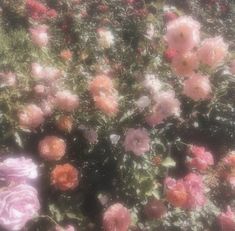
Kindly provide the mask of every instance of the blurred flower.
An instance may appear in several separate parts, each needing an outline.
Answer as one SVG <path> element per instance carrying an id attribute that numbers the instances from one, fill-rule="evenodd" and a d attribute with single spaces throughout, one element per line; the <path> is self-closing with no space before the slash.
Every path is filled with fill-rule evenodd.
<path id="1" fill-rule="evenodd" d="M 227 208 L 227 211 L 223 213 L 223 212 L 219 214 L 218 219 L 218 221 L 220 225 L 221 231 L 235 231 L 235 216 L 233 212 L 230 207 L 229 205 Z"/>
<path id="2" fill-rule="evenodd" d="M 117 203 L 109 207 L 105 212 L 103 216 L 103 226 L 105 231 L 127 231 L 131 223 L 131 216 L 127 208 L 122 205 L 123 204 Z"/>
<path id="3" fill-rule="evenodd" d="M 169 62 L 173 61 L 172 60 L 177 54 L 176 50 L 171 48 L 167 48 L 164 52 L 164 55 L 163 55 L 165 59 Z"/>
<path id="4" fill-rule="evenodd" d="M 67 226 L 63 228 L 64 227 L 58 226 L 56 226 L 54 231 L 76 231 L 74 227 L 71 225 L 67 225 Z"/>
<path id="5" fill-rule="evenodd" d="M 65 90 L 57 92 L 55 96 L 56 104 L 60 109 L 68 112 L 72 112 L 74 110 L 78 108 L 79 104 L 79 99 L 77 95 L 73 94 L 68 90 Z"/>
<path id="6" fill-rule="evenodd" d="M 231 151 L 222 161 L 225 167 L 226 167 L 223 176 L 228 183 L 229 183 L 233 190 L 235 187 L 235 155 L 234 151 Z"/>
<path id="7" fill-rule="evenodd" d="M 114 37 L 111 31 L 108 30 L 104 28 L 100 28 L 97 30 L 98 34 L 98 42 L 101 47 L 105 49 L 110 48 L 114 43 Z"/>
<path id="8" fill-rule="evenodd" d="M 10 87 L 15 86 L 16 82 L 16 74 L 11 72 L 6 72 L 8 73 L 0 73 L 0 87 Z"/>
<path id="9" fill-rule="evenodd" d="M 210 166 L 214 164 L 214 159 L 212 154 L 203 147 L 196 146 L 194 145 L 190 145 L 189 150 L 189 155 L 192 157 L 188 159 L 187 164 L 190 168 L 195 168 L 198 170 L 205 170 Z"/>
<path id="10" fill-rule="evenodd" d="M 32 63 L 31 68 L 31 73 L 34 78 L 39 80 L 44 78 L 45 77 L 44 68 L 43 66 L 38 63 Z"/>
<path id="11" fill-rule="evenodd" d="M 63 60 L 68 61 L 72 59 L 73 53 L 68 49 L 64 50 L 63 49 L 60 53 L 60 56 Z"/>
<path id="12" fill-rule="evenodd" d="M 163 16 L 166 23 L 170 23 L 169 22 L 174 20 L 178 18 L 179 16 L 174 12 L 168 11 L 170 12 L 165 12 Z"/>
<path id="13" fill-rule="evenodd" d="M 117 145 L 117 144 L 119 141 L 120 140 L 120 136 L 116 134 L 111 134 L 110 136 L 110 140 L 113 145 Z"/>
<path id="14" fill-rule="evenodd" d="M 146 118 L 146 122 L 151 126 L 153 127 L 159 124 L 163 123 L 164 120 L 171 116 L 179 116 L 180 112 L 180 104 L 179 100 L 175 98 L 175 94 L 173 91 L 167 90 L 169 91 L 162 92 L 155 98 L 156 104 L 153 106 L 152 111 Z"/>
<path id="15" fill-rule="evenodd" d="M 157 95 L 162 87 L 162 83 L 161 82 L 155 75 L 151 74 L 147 74 L 146 73 L 145 78 L 143 82 L 143 85 L 146 89 L 150 91 L 150 94 L 154 95 L 153 96 Z"/>
<path id="16" fill-rule="evenodd" d="M 151 101 L 148 96 L 141 96 L 136 102 L 136 104 L 140 111 L 141 110 L 142 110 L 147 107 L 151 104 Z"/>
<path id="17" fill-rule="evenodd" d="M 18 116 L 19 122 L 20 127 L 24 129 L 34 129 L 40 126 L 44 121 L 44 115 L 42 111 L 39 107 L 34 104 L 29 104 L 25 106 L 24 107 L 24 108 L 18 112 Z"/>
<path id="18" fill-rule="evenodd" d="M 46 25 L 38 25 L 40 26 L 36 26 L 32 28 L 29 29 L 32 41 L 34 44 L 40 47 L 45 47 L 47 46 L 49 41 L 48 30 L 48 26 Z"/>
<path id="19" fill-rule="evenodd" d="M 66 148 L 66 144 L 64 140 L 55 136 L 46 136 L 45 138 L 40 141 L 38 147 L 40 156 L 47 160 L 60 160 L 65 154 Z"/>
<path id="20" fill-rule="evenodd" d="M 46 87 L 43 85 L 39 84 L 35 86 L 34 89 L 34 93 L 38 96 L 44 96 L 46 93 Z"/>
<path id="21" fill-rule="evenodd" d="M 169 47 L 174 49 L 182 53 L 190 50 L 197 46 L 200 40 L 200 23 L 187 16 L 181 16 L 174 20 L 169 22 L 167 25 L 167 31 L 165 36 L 166 42 L 167 42 Z"/>
<path id="22" fill-rule="evenodd" d="M 235 59 L 231 61 L 230 70 L 231 73 L 234 74 L 235 74 Z"/>
<path id="23" fill-rule="evenodd" d="M 201 63 L 207 65 L 212 68 L 214 68 L 216 67 L 223 62 L 228 53 L 228 45 L 226 44 L 221 36 L 219 36 L 212 38 L 208 38 L 203 41 L 200 48 L 198 50 L 198 56 Z"/>
<path id="24" fill-rule="evenodd" d="M 197 101 L 209 99 L 212 92 L 210 81 L 208 77 L 209 76 L 205 76 L 198 74 L 194 73 L 196 74 L 191 75 L 189 78 L 184 81 L 183 88 L 183 94 L 192 99 L 195 101 Z"/>
<path id="25" fill-rule="evenodd" d="M 57 188 L 63 191 L 64 191 L 76 188 L 77 187 L 79 183 L 80 177 L 78 170 L 70 164 L 64 164 L 62 165 L 56 165 L 56 167 L 52 170 L 51 175 L 51 183 Z"/>
<path id="26" fill-rule="evenodd" d="M 144 154 L 150 150 L 150 140 L 148 132 L 143 128 L 133 129 L 134 128 L 129 128 L 126 133 L 125 135 L 125 139 L 123 144 L 126 152 L 130 151 L 134 153 L 135 155 L 140 156 Z"/>
<path id="27" fill-rule="evenodd" d="M 52 115 L 54 111 L 55 105 L 53 98 L 52 98 L 48 96 L 46 99 L 42 100 L 40 104 L 40 108 L 41 108 L 43 112 L 45 117 L 47 116 L 51 116 Z"/>
<path id="28" fill-rule="evenodd" d="M 11 186 L 5 189 L 0 191 L 0 226 L 10 231 L 17 231 L 22 229 L 28 221 L 35 217 L 40 208 L 37 191 L 32 187 L 26 184 L 22 184 L 15 186 Z"/>
<path id="29" fill-rule="evenodd" d="M 159 219 L 164 216 L 167 213 L 167 209 L 165 205 L 159 200 L 155 198 L 151 198 L 147 203 L 144 208 L 144 212 L 147 218 L 150 219 Z"/>
<path id="30" fill-rule="evenodd" d="M 181 76 L 187 77 L 192 75 L 194 72 L 194 71 L 198 69 L 199 65 L 199 62 L 196 53 L 191 52 L 187 52 L 179 55 L 176 55 L 172 60 L 172 62 L 171 67 L 175 74 Z"/>
<path id="31" fill-rule="evenodd" d="M 37 170 L 37 166 L 33 163 L 32 159 L 27 159 L 24 157 L 19 157 L 17 158 L 8 158 L 4 160 L 4 161 L 0 163 L 0 177 L 8 181 L 8 182 L 12 182 L 11 181 L 19 183 L 20 182 L 24 182 L 28 179 L 33 179 L 37 178 L 38 175 Z"/>
<path id="32" fill-rule="evenodd" d="M 62 131 L 70 133 L 72 131 L 73 125 L 73 121 L 72 117 L 68 116 L 60 116 L 57 122 L 57 128 Z"/>
<path id="33" fill-rule="evenodd" d="M 87 140 L 90 144 L 96 144 L 98 141 L 98 135 L 95 129 L 89 128 L 84 130 L 84 135 Z"/>

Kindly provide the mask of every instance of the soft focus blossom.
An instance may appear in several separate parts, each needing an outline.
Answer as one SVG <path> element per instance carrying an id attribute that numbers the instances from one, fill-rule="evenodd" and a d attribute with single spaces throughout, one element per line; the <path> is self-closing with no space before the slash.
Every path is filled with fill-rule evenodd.
<path id="1" fill-rule="evenodd" d="M 150 219 L 158 219 L 162 217 L 167 213 L 167 209 L 163 202 L 155 198 L 151 198 L 145 206 L 144 208 L 144 212 L 147 218 Z"/>
<path id="2" fill-rule="evenodd" d="M 46 136 L 45 138 L 40 141 L 38 147 L 40 156 L 47 160 L 60 160 L 65 154 L 66 148 L 66 144 L 64 140 L 55 136 Z"/>
<path id="3" fill-rule="evenodd" d="M 162 92 L 155 98 L 156 104 L 153 106 L 152 111 L 146 118 L 146 122 L 151 126 L 153 127 L 164 122 L 168 117 L 173 116 L 179 116 L 180 112 L 180 104 L 179 100 L 175 98 L 175 96 L 174 92 L 169 90 L 169 91 Z"/>
<path id="4" fill-rule="evenodd" d="M 110 140 L 113 145 L 117 145 L 120 139 L 120 136 L 116 134 L 111 134 L 110 136 Z"/>
<path id="5" fill-rule="evenodd" d="M 231 209 L 229 205 L 226 212 L 222 212 L 218 217 L 218 221 L 220 225 L 221 231 L 235 231 L 235 215 L 233 211 Z"/>
<path id="6" fill-rule="evenodd" d="M 208 76 L 204 76 L 200 74 L 193 74 L 192 76 L 184 81 L 183 88 L 183 94 L 195 101 L 204 100 L 209 99 L 211 95 L 212 91 L 210 81 Z"/>
<path id="7" fill-rule="evenodd" d="M 44 96 L 46 93 L 46 87 L 44 85 L 38 84 L 34 87 L 34 93 L 38 96 Z"/>
<path id="8" fill-rule="evenodd" d="M 140 111 L 141 110 L 142 110 L 147 107 L 151 104 L 151 101 L 148 96 L 141 96 L 136 102 L 136 104 Z"/>
<path id="9" fill-rule="evenodd" d="M 135 129 L 131 128 L 129 129 L 128 129 L 125 135 L 124 146 L 126 152 L 128 152 L 129 151 L 134 153 L 135 155 L 140 156 L 144 154 L 150 150 L 150 140 L 148 132 L 145 129 L 141 128 Z"/>
<path id="10" fill-rule="evenodd" d="M 68 90 L 64 90 L 56 93 L 55 98 L 56 104 L 60 109 L 68 112 L 72 112 L 74 110 L 78 108 L 79 104 L 79 99 L 77 95 L 73 94 L 69 91 Z"/>
<path id="11" fill-rule="evenodd" d="M 202 179 L 202 177 L 193 173 L 191 173 L 187 175 L 182 179 L 176 180 L 169 177 L 165 179 L 166 191 L 166 195 L 167 199 L 170 203 L 176 207 L 178 207 L 188 209 L 193 209 L 204 206 L 204 205 L 206 201 L 204 194 L 204 185 Z"/>
<path id="12" fill-rule="evenodd" d="M 230 184 L 231 188 L 235 189 L 235 155 L 234 151 L 232 151 L 222 160 L 224 165 L 226 168 L 224 173 L 223 176 L 228 183 Z"/>
<path id="13" fill-rule="evenodd" d="M 68 49 L 64 50 L 63 49 L 60 53 L 60 57 L 66 61 L 68 61 L 72 59 L 73 53 Z"/>
<path id="14" fill-rule="evenodd" d="M 18 112 L 18 116 L 20 127 L 24 129 L 34 129 L 40 126 L 44 121 L 44 115 L 41 109 L 42 108 L 40 108 L 34 104 L 28 104 Z"/>
<path id="15" fill-rule="evenodd" d="M 46 97 L 48 98 L 42 100 L 40 104 L 40 107 L 43 112 L 44 116 L 47 117 L 52 115 L 54 111 L 55 105 L 54 101 L 49 97 Z"/>
<path id="16" fill-rule="evenodd" d="M 10 87 L 15 86 L 16 82 L 16 74 L 11 72 L 6 72 L 8 73 L 0 73 L 0 87 Z"/>
<path id="17" fill-rule="evenodd" d="M 230 72 L 233 74 L 235 74 L 235 59 L 231 61 L 230 68 Z"/>
<path id="18" fill-rule="evenodd" d="M 226 44 L 221 36 L 219 36 L 212 38 L 208 38 L 203 41 L 200 48 L 198 50 L 198 56 L 201 63 L 207 65 L 212 68 L 214 68 L 216 67 L 223 62 L 228 53 L 228 45 Z"/>
<path id="19" fill-rule="evenodd" d="M 26 184 L 20 184 L 16 186 L 11 186 L 5 189 L 0 191 L 0 226 L 10 231 L 17 231 L 22 229 L 28 221 L 35 217 L 40 207 L 37 191 L 32 187 Z"/>
<path id="20" fill-rule="evenodd" d="M 170 12 L 165 12 L 163 16 L 166 23 L 170 23 L 169 22 L 174 20 L 178 18 L 179 17 L 175 12 L 169 11 Z"/>
<path id="21" fill-rule="evenodd" d="M 155 75 L 151 74 L 147 74 L 146 73 L 145 78 L 143 82 L 143 86 L 150 92 L 150 94 L 154 96 L 157 95 L 162 87 L 162 83 L 161 82 Z"/>
<path id="22" fill-rule="evenodd" d="M 117 203 L 109 207 L 105 212 L 103 216 L 103 226 L 105 231 L 127 231 L 131 223 L 131 216 L 127 208 L 122 205 L 123 204 Z"/>
<path id="23" fill-rule="evenodd" d="M 108 30 L 103 28 L 101 28 L 97 30 L 98 34 L 98 42 L 100 47 L 101 45 L 101 47 L 106 49 L 111 47 L 114 43 L 114 37 L 111 31 Z"/>
<path id="24" fill-rule="evenodd" d="M 72 131 L 73 127 L 73 122 L 74 122 L 72 118 L 73 117 L 67 116 L 60 116 L 57 122 L 57 128 L 62 131 L 67 132 L 68 132 L 68 133 Z"/>
<path id="25" fill-rule="evenodd" d="M 169 62 L 171 62 L 173 58 L 177 55 L 177 51 L 175 49 L 169 48 L 164 51 L 164 55 L 163 55 L 165 59 Z"/>
<path id="26" fill-rule="evenodd" d="M 198 59 L 196 53 L 191 52 L 187 52 L 179 55 L 176 55 L 172 60 L 171 68 L 176 75 L 187 77 L 192 75 L 197 69 L 199 65 Z"/>
<path id="27" fill-rule="evenodd" d="M 2 178 L 8 181 L 9 182 L 13 181 L 14 182 L 24 182 L 29 179 L 33 179 L 37 178 L 38 175 L 37 170 L 37 166 L 33 163 L 32 159 L 27 159 L 24 157 L 20 157 L 16 158 L 8 158 L 4 160 L 4 161 L 0 163 L 0 178 Z"/>
<path id="28" fill-rule="evenodd" d="M 188 159 L 187 164 L 190 168 L 194 168 L 198 170 L 205 170 L 210 166 L 214 164 L 214 159 L 212 154 L 203 147 L 196 146 L 194 145 L 190 145 L 189 150 L 189 155 L 192 157 Z"/>
<path id="29" fill-rule="evenodd" d="M 187 16 L 182 16 L 170 22 L 167 25 L 167 31 L 165 36 L 166 42 L 167 42 L 169 47 L 174 49 L 181 53 L 192 49 L 197 46 L 200 40 L 200 23 Z"/>
<path id="30" fill-rule="evenodd" d="M 43 79 L 45 77 L 44 68 L 43 66 L 38 63 L 32 63 L 31 68 L 31 73 L 34 78 L 38 80 Z"/>
<path id="31" fill-rule="evenodd" d="M 40 26 L 36 26 L 32 28 L 30 28 L 30 33 L 32 41 L 34 44 L 40 47 L 46 47 L 48 45 L 49 39 L 48 30 L 48 26 L 46 25 L 38 25 Z"/>
<path id="32" fill-rule="evenodd" d="M 57 188 L 63 191 L 64 191 L 76 188 L 78 186 L 80 178 L 80 175 L 77 169 L 70 164 L 64 164 L 62 165 L 56 165 L 56 167 L 52 170 L 51 175 L 51 183 Z"/>

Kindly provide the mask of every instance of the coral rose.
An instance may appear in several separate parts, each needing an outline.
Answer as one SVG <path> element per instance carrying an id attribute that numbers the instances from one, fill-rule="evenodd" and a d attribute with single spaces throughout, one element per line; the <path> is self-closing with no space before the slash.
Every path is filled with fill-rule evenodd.
<path id="1" fill-rule="evenodd" d="M 8 158 L 4 160 L 4 161 L 0 163 L 0 178 L 2 178 L 6 180 L 11 182 L 11 181 L 19 183 L 20 182 L 24 182 L 29 179 L 33 179 L 37 178 L 38 175 L 37 170 L 37 166 L 33 163 L 32 159 L 27 159 L 24 157 L 19 157 L 17 158 Z"/>
<path id="2" fill-rule="evenodd" d="M 73 94 L 69 91 L 67 90 L 63 90 L 65 91 L 60 91 L 56 93 L 55 98 L 56 103 L 59 109 L 69 112 L 71 112 L 76 109 L 78 108 L 79 104 L 79 99 L 77 95 Z"/>
<path id="3" fill-rule="evenodd" d="M 38 147 L 41 158 L 42 157 L 47 160 L 60 160 L 65 154 L 66 148 L 66 144 L 64 140 L 55 136 L 47 136 L 42 140 L 40 141 Z"/>
<path id="4" fill-rule="evenodd" d="M 172 61 L 171 67 L 175 74 L 177 75 L 186 77 L 191 76 L 198 67 L 199 66 L 199 62 L 196 54 L 192 52 L 188 52 L 183 54 L 177 55 L 175 56 Z"/>
<path id="5" fill-rule="evenodd" d="M 0 226 L 10 231 L 17 231 L 22 229 L 28 221 L 34 218 L 37 214 L 40 208 L 40 203 L 39 203 L 37 191 L 32 187 L 26 184 L 20 184 L 16 186 L 11 186 L 5 189 L 0 191 Z"/>
<path id="6" fill-rule="evenodd" d="M 229 205 L 227 208 L 227 211 L 223 213 L 219 214 L 218 218 L 217 218 L 221 228 L 221 231 L 235 231 L 235 215 L 233 211 L 231 209 Z"/>
<path id="7" fill-rule="evenodd" d="M 174 20 L 169 22 L 167 25 L 167 31 L 165 36 L 166 42 L 167 42 L 169 47 L 174 49 L 182 53 L 190 50 L 197 46 L 200 40 L 200 25 L 198 22 L 187 16 L 181 16 Z"/>
<path id="8" fill-rule="evenodd" d="M 198 74 L 193 74 L 192 76 L 184 81 L 183 88 L 183 94 L 195 101 L 197 101 L 209 99 L 212 92 L 210 81 L 208 77 L 209 76 L 205 76 Z"/>
<path id="9" fill-rule="evenodd" d="M 124 146 L 126 152 L 130 151 L 134 153 L 136 156 L 140 156 L 143 155 L 150 150 L 150 140 L 148 132 L 145 129 L 141 128 L 135 129 L 132 128 L 128 129 L 125 135 Z"/>
<path id="10" fill-rule="evenodd" d="M 40 108 L 34 104 L 28 104 L 21 110 L 18 113 L 19 124 L 21 128 L 26 129 L 27 129 L 31 130 L 36 128 L 40 126 L 44 121 L 44 114 Z"/>
<path id="11" fill-rule="evenodd" d="M 103 216 L 103 226 L 105 231 L 127 231 L 131 223 L 131 216 L 127 208 L 122 205 L 123 204 L 117 203 L 109 207 L 105 212 Z"/>
<path id="12" fill-rule="evenodd" d="M 200 48 L 198 50 L 198 56 L 201 63 L 207 65 L 212 68 L 214 68 L 218 66 L 219 64 L 223 62 L 228 53 L 228 46 L 224 41 L 222 37 L 218 36 L 214 38 L 208 38 L 203 41 Z"/>
<path id="13" fill-rule="evenodd" d="M 40 47 L 45 47 L 47 46 L 49 41 L 48 30 L 48 26 L 46 25 L 41 25 L 37 26 L 33 27 L 35 28 L 30 28 L 30 33 L 32 41 L 34 44 Z"/>
<path id="14" fill-rule="evenodd" d="M 63 191 L 64 191 L 76 188 L 78 186 L 79 182 L 79 173 L 77 169 L 70 164 L 65 164 L 61 165 L 56 165 L 56 166 L 51 173 L 51 183 L 57 188 Z"/>

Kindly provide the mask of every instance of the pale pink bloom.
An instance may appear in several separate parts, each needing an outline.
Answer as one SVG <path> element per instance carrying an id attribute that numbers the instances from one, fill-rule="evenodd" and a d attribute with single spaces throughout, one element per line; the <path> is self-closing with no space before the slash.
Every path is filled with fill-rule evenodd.
<path id="1" fill-rule="evenodd" d="M 49 41 L 48 30 L 48 26 L 46 25 L 40 25 L 38 26 L 33 27 L 35 28 L 30 28 L 30 33 L 32 41 L 34 44 L 40 47 L 46 47 Z"/>
<path id="2" fill-rule="evenodd" d="M 44 70 L 44 77 L 46 80 L 53 81 L 58 79 L 61 75 L 61 74 L 60 70 L 54 67 L 45 67 Z M 53 85 L 53 82 L 52 83 Z"/>
<path id="3" fill-rule="evenodd" d="M 166 119 L 172 116 L 179 116 L 180 114 L 180 104 L 179 100 L 175 98 L 175 95 L 173 91 L 167 90 L 169 91 L 163 92 L 162 92 L 155 98 L 156 104 L 153 106 L 152 111 L 146 118 L 146 122 L 151 126 L 153 127 L 164 122 Z"/>
<path id="4" fill-rule="evenodd" d="M 231 61 L 230 68 L 230 72 L 233 74 L 235 74 L 235 59 Z"/>
<path id="5" fill-rule="evenodd" d="M 162 83 L 161 82 L 155 75 L 151 74 L 147 74 L 146 73 L 145 78 L 143 82 L 143 86 L 151 93 L 149 94 L 156 95 L 157 95 L 162 87 Z"/>
<path id="6" fill-rule="evenodd" d="M 199 63 L 196 53 L 192 52 L 188 52 L 178 55 L 175 56 L 172 61 L 171 66 L 172 69 L 176 75 L 187 77 L 190 76 L 198 69 Z"/>
<path id="7" fill-rule="evenodd" d="M 34 89 L 34 93 L 38 96 L 44 96 L 46 93 L 46 87 L 43 85 L 39 84 L 35 86 Z"/>
<path id="8" fill-rule="evenodd" d="M 65 155 L 66 149 L 66 144 L 64 140 L 58 137 L 54 136 L 47 136 L 39 142 L 38 148 L 40 156 L 47 160 L 59 160 Z"/>
<path id="9" fill-rule="evenodd" d="M 216 67 L 223 62 L 228 53 L 228 45 L 226 44 L 221 36 L 219 36 L 212 38 L 208 38 L 203 41 L 200 48 L 198 50 L 198 56 L 201 63 L 207 65 L 212 68 L 214 68 Z"/>
<path id="10" fill-rule="evenodd" d="M 136 104 L 140 111 L 141 110 L 142 110 L 147 107 L 151 104 L 151 101 L 148 96 L 141 96 L 136 102 Z"/>
<path id="11" fill-rule="evenodd" d="M 121 204 L 120 203 L 116 203 L 109 207 L 105 212 L 103 216 L 103 226 L 105 231 L 127 231 L 131 223 L 131 217 L 129 212 L 128 209 Z"/>
<path id="12" fill-rule="evenodd" d="M 227 208 L 227 211 L 223 213 L 219 214 L 218 219 L 218 221 L 220 225 L 221 229 L 221 231 L 235 231 L 235 215 L 233 211 L 231 209 L 229 205 Z"/>
<path id="13" fill-rule="evenodd" d="M 169 47 L 174 49 L 182 53 L 190 50 L 197 46 L 200 41 L 200 26 L 199 22 L 195 21 L 191 17 L 187 16 L 182 16 L 170 22 L 167 25 L 167 31 L 165 36 L 166 42 L 167 42 Z"/>
<path id="14" fill-rule="evenodd" d="M 56 104 L 60 109 L 65 111 L 70 112 L 78 108 L 79 104 L 79 99 L 77 95 L 73 94 L 69 91 L 68 90 L 64 90 L 56 93 L 55 98 Z"/>
<path id="15" fill-rule="evenodd" d="M 11 182 L 11 181 L 19 183 L 20 182 L 24 182 L 28 179 L 33 179 L 37 178 L 38 175 L 37 170 L 37 166 L 33 163 L 32 159 L 27 159 L 24 157 L 20 157 L 16 158 L 8 158 L 4 160 L 4 161 L 0 163 L 0 177 L 6 180 Z"/>
<path id="16" fill-rule="evenodd" d="M 124 146 L 126 152 L 129 151 L 133 152 L 135 155 L 140 156 L 144 154 L 150 150 L 150 140 L 148 132 L 145 129 L 141 128 L 135 129 L 132 128 L 128 129 L 125 135 Z"/>
<path id="17" fill-rule="evenodd" d="M 51 116 L 53 114 L 55 107 L 55 103 L 53 99 L 50 98 L 52 97 L 47 97 L 47 99 L 42 100 L 41 104 L 40 102 L 40 107 L 43 112 L 43 113 L 45 117 L 47 116 Z"/>
<path id="18" fill-rule="evenodd" d="M 114 43 L 114 37 L 111 31 L 108 30 L 104 28 L 100 28 L 97 30 L 98 34 L 98 42 L 101 47 L 106 49 L 111 47 Z"/>
<path id="19" fill-rule="evenodd" d="M 39 80 L 44 78 L 45 77 L 44 72 L 44 67 L 38 63 L 32 63 L 31 68 L 31 73 L 34 78 Z"/>
<path id="20" fill-rule="evenodd" d="M 7 73 L 0 73 L 0 87 L 10 87 L 15 86 L 16 82 L 16 77 L 15 73 L 9 72 Z"/>
<path id="21" fill-rule="evenodd" d="M 37 214 L 40 208 L 40 203 L 39 203 L 37 191 L 32 187 L 26 184 L 20 184 L 15 186 L 11 186 L 0 191 L 0 226 L 10 231 L 18 231 L 22 229 L 28 221 L 34 218 Z"/>
<path id="22" fill-rule="evenodd" d="M 190 168 L 195 168 L 198 170 L 205 170 L 210 166 L 214 164 L 214 159 L 212 154 L 203 147 L 196 146 L 194 145 L 190 145 L 189 150 L 189 155 L 192 157 L 188 159 L 187 164 Z"/>
<path id="23" fill-rule="evenodd" d="M 40 107 L 39 107 L 34 104 L 27 104 L 23 109 L 18 112 L 18 116 L 20 127 L 26 129 L 34 129 L 40 126 L 44 121 L 44 115 Z"/>
<path id="24" fill-rule="evenodd" d="M 183 94 L 192 99 L 195 101 L 205 100 L 210 98 L 212 92 L 210 80 L 209 80 L 208 76 L 204 76 L 200 74 L 196 74 L 196 73 L 189 78 L 184 81 L 183 92 Z"/>

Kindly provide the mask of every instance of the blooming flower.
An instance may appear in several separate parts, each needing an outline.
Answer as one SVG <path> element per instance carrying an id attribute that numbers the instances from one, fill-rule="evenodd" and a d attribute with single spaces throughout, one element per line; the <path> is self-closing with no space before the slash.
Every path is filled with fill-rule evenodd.
<path id="1" fill-rule="evenodd" d="M 32 76 L 36 79 L 40 79 L 39 80 L 44 78 L 45 77 L 44 68 L 43 66 L 38 63 L 32 63 L 31 68 L 31 72 Z"/>
<path id="2" fill-rule="evenodd" d="M 114 43 L 114 37 L 111 31 L 108 30 L 103 28 L 101 28 L 97 30 L 98 34 L 98 42 L 101 47 L 105 49 L 110 48 Z"/>
<path id="3" fill-rule="evenodd" d="M 167 90 L 169 91 L 159 93 L 159 95 L 155 98 L 156 104 L 153 106 L 152 111 L 145 119 L 148 124 L 153 127 L 157 125 L 162 123 L 165 120 L 171 116 L 179 116 L 180 112 L 180 104 L 179 100 L 175 98 L 175 94 L 173 91 Z"/>
<path id="4" fill-rule="evenodd" d="M 131 223 L 131 217 L 129 212 L 128 209 L 121 204 L 120 203 L 116 203 L 109 207 L 105 212 L 103 216 L 103 226 L 105 231 L 127 231 Z"/>
<path id="5" fill-rule="evenodd" d="M 16 77 L 15 73 L 9 72 L 7 73 L 0 73 L 0 87 L 11 87 L 15 85 L 16 83 Z"/>
<path id="6" fill-rule="evenodd" d="M 174 12 L 168 11 L 170 12 L 165 12 L 163 16 L 166 23 L 170 23 L 169 22 L 174 20 L 178 18 L 178 15 Z"/>
<path id="7" fill-rule="evenodd" d="M 201 63 L 207 65 L 212 68 L 218 67 L 217 66 L 221 63 L 222 63 L 225 57 L 227 56 L 228 52 L 228 46 L 224 41 L 222 37 L 218 36 L 214 38 L 208 38 L 203 41 L 200 48 L 198 50 L 198 56 Z"/>
<path id="8" fill-rule="evenodd" d="M 226 168 L 224 175 L 224 177 L 226 180 L 234 190 L 235 186 L 235 155 L 233 150 L 232 152 L 231 152 L 222 160 Z"/>
<path id="9" fill-rule="evenodd" d="M 146 73 L 145 78 L 143 82 L 143 86 L 148 90 L 149 90 L 150 94 L 154 96 L 157 95 L 162 87 L 162 83 L 161 82 L 155 75 L 151 74 L 147 74 Z"/>
<path id="10" fill-rule="evenodd" d="M 229 205 L 227 208 L 227 211 L 223 213 L 223 211 L 220 215 L 219 213 L 218 219 L 219 225 L 220 223 L 221 231 L 234 231 L 235 229 L 235 217 L 234 213 L 231 209 Z"/>
<path id="11" fill-rule="evenodd" d="M 170 22 L 167 25 L 167 31 L 165 36 L 166 42 L 167 42 L 169 47 L 174 49 L 178 51 L 179 52 L 185 52 L 190 50 L 197 46 L 200 40 L 200 25 L 198 22 L 187 16 L 182 16 Z"/>
<path id="12" fill-rule="evenodd" d="M 56 165 L 56 166 L 51 173 L 51 183 L 57 188 L 63 191 L 64 191 L 76 188 L 77 187 L 79 183 L 80 177 L 78 170 L 70 164 L 65 164 L 61 165 Z"/>
<path id="13" fill-rule="evenodd" d="M 48 26 L 46 25 L 38 25 L 40 26 L 36 26 L 32 28 L 30 28 L 30 33 L 32 41 L 34 44 L 40 47 L 45 47 L 47 46 L 49 41 L 48 30 Z"/>
<path id="14" fill-rule="evenodd" d="M 60 57 L 66 61 L 68 61 L 72 59 L 73 53 L 68 49 L 64 50 L 63 49 L 60 53 Z"/>
<path id="15" fill-rule="evenodd" d="M 211 85 L 208 76 L 204 76 L 199 74 L 193 74 L 192 76 L 184 81 L 183 88 L 183 94 L 190 98 L 194 100 L 194 101 L 205 100 L 209 98 L 212 92 Z"/>
<path id="16" fill-rule="evenodd" d="M 60 116 L 57 122 L 57 126 L 59 129 L 60 130 L 65 132 L 69 132 L 68 133 L 72 131 L 73 125 L 73 119 L 69 116 Z"/>
<path id="17" fill-rule="evenodd" d="M 167 211 L 167 209 L 165 205 L 161 201 L 154 198 L 153 198 L 149 200 L 147 204 L 146 204 L 144 208 L 144 212 L 147 218 L 150 219 L 158 219 L 165 215 Z"/>
<path id="18" fill-rule="evenodd" d="M 0 163 L 0 177 L 6 179 L 7 181 L 19 182 L 24 182 L 28 179 L 35 179 L 37 176 L 38 175 L 37 170 L 37 166 L 33 163 L 32 159 L 27 159 L 24 157 L 20 157 L 16 158 L 8 158 L 4 160 L 4 161 Z"/>
<path id="19" fill-rule="evenodd" d="M 43 85 L 39 84 L 35 86 L 34 89 L 34 93 L 38 96 L 44 96 L 46 93 L 46 87 Z"/>
<path id="20" fill-rule="evenodd" d="M 191 52 L 187 52 L 187 53 L 180 54 L 175 56 L 172 60 L 172 62 L 171 67 L 175 74 L 177 75 L 186 77 L 191 76 L 198 67 L 199 65 L 198 59 L 196 53 Z"/>
<path id="21" fill-rule="evenodd" d="M 18 116 L 20 127 L 24 129 L 34 129 L 40 126 L 44 121 L 44 115 L 42 111 L 39 107 L 34 104 L 27 104 L 23 109 L 18 112 Z"/>
<path id="22" fill-rule="evenodd" d="M 45 138 L 40 141 L 38 147 L 40 156 L 46 159 L 47 160 L 60 160 L 65 154 L 66 148 L 66 144 L 64 140 L 55 136 L 46 136 Z"/>
<path id="23" fill-rule="evenodd" d="M 26 184 L 20 184 L 15 186 L 11 186 L 5 189 L 0 191 L 0 226 L 1 226 L 10 231 L 14 231 L 21 230 L 29 220 L 36 216 L 39 210 L 40 206 L 38 198 L 37 191 L 32 187 Z"/>
<path id="24" fill-rule="evenodd" d="M 148 96 L 141 96 L 136 102 L 136 104 L 140 111 L 141 110 L 142 110 L 147 107 L 151 104 L 151 101 Z"/>
<path id="25" fill-rule="evenodd" d="M 145 129 L 141 128 L 135 129 L 132 128 L 128 129 L 125 135 L 124 146 L 126 152 L 130 151 L 134 153 L 135 155 L 140 156 L 144 154 L 150 150 L 150 140 L 148 132 Z"/>
<path id="26" fill-rule="evenodd" d="M 70 112 L 78 108 L 79 104 L 79 99 L 77 95 L 73 94 L 69 91 L 68 90 L 64 90 L 56 93 L 55 98 L 56 104 L 60 109 L 65 111 Z"/>
<path id="27" fill-rule="evenodd" d="M 214 159 L 212 154 L 203 147 L 196 146 L 194 145 L 190 145 L 189 152 L 189 153 L 191 157 L 187 162 L 187 165 L 191 168 L 195 168 L 198 170 L 204 170 L 208 168 L 210 166 L 214 164 Z"/>
<path id="28" fill-rule="evenodd" d="M 176 50 L 171 48 L 168 48 L 168 49 L 164 51 L 164 58 L 169 62 L 173 61 L 172 60 L 177 54 Z"/>

